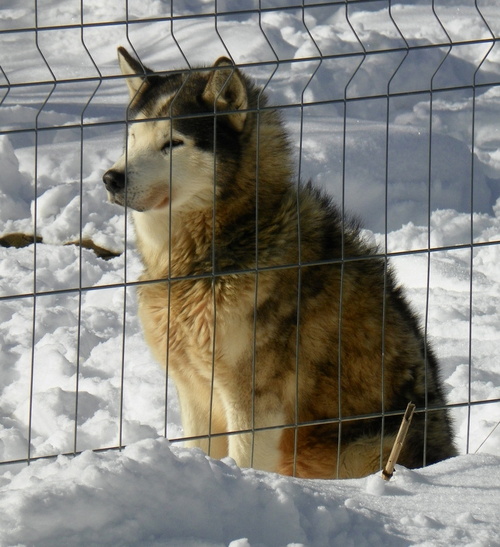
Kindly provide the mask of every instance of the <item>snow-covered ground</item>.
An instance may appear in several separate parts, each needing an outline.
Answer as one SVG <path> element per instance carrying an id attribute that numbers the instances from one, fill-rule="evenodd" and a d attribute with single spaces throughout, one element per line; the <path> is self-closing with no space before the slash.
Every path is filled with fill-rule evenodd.
<path id="1" fill-rule="evenodd" d="M 471 0 L 423 0 L 358 2 L 290 8 L 291 2 L 268 0 L 259 15 L 257 0 L 168 2 L 51 0 L 33 3 L 2 0 L 0 22 L 0 235 L 37 232 L 45 243 L 18 249 L 0 247 L 0 463 L 82 451 L 82 455 L 0 466 L 0 546 L 140 545 L 257 547 L 353 545 L 500 545 L 500 414 L 500 149 L 500 46 L 500 14 L 496 0 L 481 0 L 479 13 Z M 116 65 L 116 45 L 133 46 L 145 63 L 159 70 L 211 62 L 228 53 L 265 87 L 272 103 L 281 106 L 300 159 L 300 177 L 313 179 L 364 220 L 367 236 L 394 254 L 392 262 L 440 358 L 461 457 L 421 470 L 399 469 L 389 484 L 376 476 L 350 481 L 303 481 L 237 468 L 229 461 L 219 462 L 163 440 L 182 436 L 175 390 L 147 351 L 137 319 L 135 289 L 122 283 L 136 280 L 141 268 L 134 248 L 132 229 L 121 209 L 106 203 L 101 176 L 121 152 L 127 94 Z M 65 244 L 81 237 L 122 255 L 106 262 L 89 250 Z M 126 444 L 123 451 L 88 451 Z M 178 15 L 172 22 L 161 16 Z"/>

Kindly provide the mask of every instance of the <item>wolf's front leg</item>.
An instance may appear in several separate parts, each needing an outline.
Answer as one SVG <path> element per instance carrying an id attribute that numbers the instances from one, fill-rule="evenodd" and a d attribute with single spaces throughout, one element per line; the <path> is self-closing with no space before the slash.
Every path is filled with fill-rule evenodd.
<path id="1" fill-rule="evenodd" d="M 193 373 L 187 380 L 180 375 L 176 375 L 175 381 L 178 392 L 181 411 L 181 419 L 185 438 L 195 438 L 185 442 L 185 446 L 200 448 L 210 456 L 216 458 L 221 458 L 228 455 L 228 441 L 226 436 L 214 435 L 227 432 L 227 428 L 224 411 L 217 392 L 211 390 L 208 384 Z"/>
<path id="2" fill-rule="evenodd" d="M 233 458 L 240 467 L 249 467 L 269 471 L 276 472 L 279 466 L 281 458 L 280 443 L 282 429 L 277 426 L 285 425 L 284 411 L 273 401 L 272 405 L 270 400 L 265 400 L 261 397 L 256 399 L 254 405 L 232 404 L 227 415 L 228 430 L 232 433 L 228 438 L 229 442 L 229 456 Z"/>

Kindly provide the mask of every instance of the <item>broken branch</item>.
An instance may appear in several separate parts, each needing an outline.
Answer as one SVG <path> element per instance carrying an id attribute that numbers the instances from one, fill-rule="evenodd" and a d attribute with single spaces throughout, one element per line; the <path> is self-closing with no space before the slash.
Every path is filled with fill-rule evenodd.
<path id="1" fill-rule="evenodd" d="M 413 415 L 415 408 L 415 404 L 409 402 L 404 415 L 397 435 L 386 465 L 382 472 L 382 476 L 387 482 L 393 476 L 395 464 L 396 464 L 404 443 Z"/>

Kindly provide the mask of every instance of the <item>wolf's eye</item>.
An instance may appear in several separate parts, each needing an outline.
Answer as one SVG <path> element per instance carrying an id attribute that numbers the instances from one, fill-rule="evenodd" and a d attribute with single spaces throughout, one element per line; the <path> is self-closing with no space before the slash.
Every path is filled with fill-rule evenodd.
<path id="1" fill-rule="evenodd" d="M 176 147 L 182 146 L 184 143 L 182 140 L 178 139 L 172 139 L 170 142 L 170 140 L 165 143 L 161 150 L 166 153 L 167 153 L 172 149 Z"/>

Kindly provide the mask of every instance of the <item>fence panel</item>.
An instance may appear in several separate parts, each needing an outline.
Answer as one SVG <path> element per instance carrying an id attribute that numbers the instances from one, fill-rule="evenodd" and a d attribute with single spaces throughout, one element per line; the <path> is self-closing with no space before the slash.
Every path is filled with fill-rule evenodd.
<path id="1" fill-rule="evenodd" d="M 186 72 L 226 55 L 263 88 L 271 106 L 279 110 L 290 135 L 296 183 L 309 180 L 335 198 L 343 215 L 353 213 L 363 220 L 366 239 L 378 245 L 380 257 L 389 259 L 422 322 L 424 333 L 437 353 L 460 452 L 498 451 L 500 395 L 498 366 L 500 283 L 497 264 L 500 258 L 500 157 L 498 151 L 498 117 L 500 96 L 499 15 L 495 2 L 477 2 L 459 10 L 450 2 L 394 2 L 387 0 L 304 2 L 258 1 L 116 2 L 106 7 L 97 3 L 36 1 L 29 7 L 9 1 L 0 17 L 0 463 L 9 465 L 86 450 L 118 449 L 145 437 L 164 435 L 174 442 L 185 441 L 175 386 L 148 351 L 137 317 L 137 291 L 141 269 L 130 215 L 107 201 L 101 177 L 122 153 L 125 132 L 130 125 L 127 89 L 116 60 L 116 46 L 123 45 L 146 65 L 166 74 L 175 69 Z M 297 431 L 300 422 L 284 426 Z"/>

